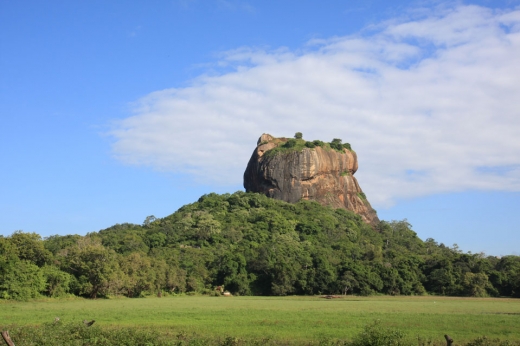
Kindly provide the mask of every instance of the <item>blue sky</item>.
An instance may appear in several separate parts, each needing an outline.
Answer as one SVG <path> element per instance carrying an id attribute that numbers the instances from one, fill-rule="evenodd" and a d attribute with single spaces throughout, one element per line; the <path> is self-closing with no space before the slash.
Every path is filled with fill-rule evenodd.
<path id="1" fill-rule="evenodd" d="M 242 174 L 258 137 L 264 132 L 287 137 L 300 130 L 307 140 L 341 138 L 358 152 L 360 165 L 356 178 L 383 220 L 407 219 L 422 239 L 431 238 L 450 246 L 456 242 L 462 250 L 497 255 L 520 254 L 520 234 L 516 220 L 520 203 L 520 109 L 517 99 L 520 92 L 520 1 L 248 1 L 129 1 L 49 2 L 0 0 L 0 234 L 8 235 L 17 229 L 47 235 L 93 232 L 123 222 L 141 223 L 149 214 L 162 218 L 205 193 L 242 191 Z"/>

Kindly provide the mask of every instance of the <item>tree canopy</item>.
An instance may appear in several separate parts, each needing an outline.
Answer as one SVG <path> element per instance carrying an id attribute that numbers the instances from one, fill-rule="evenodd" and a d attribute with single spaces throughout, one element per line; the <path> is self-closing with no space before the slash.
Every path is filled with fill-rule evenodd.
<path id="1" fill-rule="evenodd" d="M 420 240 L 406 220 L 381 222 L 375 229 L 364 223 L 358 215 L 342 209 L 333 209 L 308 200 L 291 204 L 254 193 L 237 192 L 232 194 L 206 194 L 194 203 L 183 206 L 176 212 L 164 218 L 147 217 L 142 225 L 123 223 L 83 236 L 71 235 L 42 238 L 37 234 L 18 231 L 7 237 L 0 237 L 0 298 L 25 300 L 43 295 L 54 297 L 73 294 L 92 298 L 115 295 L 138 297 L 150 294 L 165 294 L 193 293 L 214 294 L 218 285 L 235 294 L 245 295 L 336 294 L 447 295 L 470 296 L 520 296 L 520 256 L 495 257 L 461 252 L 456 245 L 449 247 L 432 239 Z"/>

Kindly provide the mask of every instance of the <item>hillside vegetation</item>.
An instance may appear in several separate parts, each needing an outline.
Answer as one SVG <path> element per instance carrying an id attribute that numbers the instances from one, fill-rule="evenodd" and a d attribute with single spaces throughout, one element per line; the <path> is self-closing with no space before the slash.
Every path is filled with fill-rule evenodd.
<path id="1" fill-rule="evenodd" d="M 0 298 L 24 300 L 44 295 L 54 297 L 73 294 L 92 298 L 121 295 L 132 297 L 186 293 L 218 294 L 214 287 L 221 286 L 235 295 L 351 294 L 368 295 L 379 293 L 394 295 L 420 295 L 424 294 L 470 296 L 520 296 L 520 256 L 508 256 L 500 258 L 462 252 L 455 246 L 450 248 L 431 239 L 420 240 L 406 221 L 381 222 L 375 229 L 364 223 L 358 215 L 343 209 L 333 209 L 308 201 L 291 204 L 268 198 L 260 194 L 237 192 L 233 194 L 210 194 L 202 196 L 197 202 L 184 206 L 172 215 L 159 219 L 149 216 L 142 225 L 118 224 L 104 230 L 86 235 L 53 236 L 43 239 L 38 234 L 17 232 L 7 237 L 0 237 Z"/>

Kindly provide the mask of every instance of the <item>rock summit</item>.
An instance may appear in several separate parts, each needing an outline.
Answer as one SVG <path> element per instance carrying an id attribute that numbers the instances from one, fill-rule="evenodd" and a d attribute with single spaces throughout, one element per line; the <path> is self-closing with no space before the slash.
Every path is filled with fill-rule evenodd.
<path id="1" fill-rule="evenodd" d="M 335 138 L 330 144 L 319 141 L 307 142 L 301 138 L 301 133 L 297 133 L 295 139 L 277 138 L 265 133 L 261 136 L 244 172 L 244 186 L 247 192 L 255 192 L 262 193 L 270 197 L 291 203 L 295 203 L 301 200 L 310 200 L 336 208 L 343 208 L 359 214 L 366 223 L 376 225 L 379 221 L 375 211 L 371 206 L 361 189 L 354 175 L 358 168 L 357 154 L 351 149 L 349 144 L 341 144 L 341 140 Z"/>

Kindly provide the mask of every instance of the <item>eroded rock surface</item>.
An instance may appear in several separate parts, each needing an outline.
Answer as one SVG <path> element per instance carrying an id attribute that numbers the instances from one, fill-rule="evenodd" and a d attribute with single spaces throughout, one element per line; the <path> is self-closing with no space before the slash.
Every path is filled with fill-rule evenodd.
<path id="1" fill-rule="evenodd" d="M 270 150 L 284 144 L 288 140 L 284 138 L 277 138 L 264 133 L 259 139 L 256 147 L 250 159 L 244 174 L 244 186 L 247 192 L 257 192 L 262 193 L 270 197 L 288 202 L 295 203 L 303 199 L 316 201 L 323 205 L 347 209 L 359 214 L 365 222 L 375 226 L 379 221 L 375 211 L 370 205 L 362 191 L 354 175 L 358 168 L 357 154 L 351 150 L 345 149 L 341 152 L 328 148 L 316 147 L 293 151 L 282 151 L 273 155 L 265 154 Z"/>

